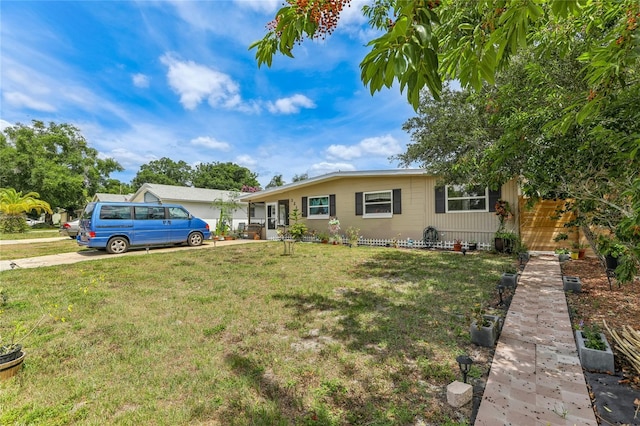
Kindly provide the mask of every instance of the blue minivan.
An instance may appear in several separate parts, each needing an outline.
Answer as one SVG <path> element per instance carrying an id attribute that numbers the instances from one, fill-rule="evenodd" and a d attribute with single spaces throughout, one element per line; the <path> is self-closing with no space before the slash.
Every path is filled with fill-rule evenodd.
<path id="1" fill-rule="evenodd" d="M 211 237 L 210 227 L 204 220 L 194 217 L 181 205 L 173 204 L 142 203 L 128 202 L 91 202 L 86 206 L 80 219 L 79 230 L 76 240 L 79 245 L 94 248 L 101 249 L 113 254 L 125 253 L 132 246 L 140 246 L 182 244 L 186 243 L 190 246 L 198 246 Z"/>

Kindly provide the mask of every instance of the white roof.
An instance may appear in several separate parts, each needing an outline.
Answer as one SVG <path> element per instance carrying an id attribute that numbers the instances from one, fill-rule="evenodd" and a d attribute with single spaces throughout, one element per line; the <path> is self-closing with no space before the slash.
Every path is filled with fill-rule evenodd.
<path id="1" fill-rule="evenodd" d="M 299 188 L 338 179 L 360 177 L 378 177 L 417 176 L 422 176 L 429 175 L 424 169 L 391 169 L 389 170 L 348 171 L 340 171 L 309 178 L 304 180 L 276 187 L 271 188 L 253 193 L 245 193 L 240 197 L 240 201 L 252 201 L 276 194 L 288 191 L 295 188 Z"/>
<path id="2" fill-rule="evenodd" d="M 218 190 L 213 189 L 189 187 L 148 183 L 144 183 L 129 200 L 134 200 L 147 191 L 163 201 L 190 202 L 203 202 L 210 203 L 216 199 L 229 200 L 236 193 L 244 196 L 246 193 L 236 191 Z"/>

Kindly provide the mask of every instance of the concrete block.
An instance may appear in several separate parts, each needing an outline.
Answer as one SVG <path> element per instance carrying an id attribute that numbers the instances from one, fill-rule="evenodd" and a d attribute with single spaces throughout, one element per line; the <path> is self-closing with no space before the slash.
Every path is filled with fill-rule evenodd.
<path id="1" fill-rule="evenodd" d="M 447 386 L 447 401 L 451 406 L 456 407 L 461 407 L 468 403 L 472 400 L 473 396 L 473 387 L 469 384 L 463 383 L 458 381 L 454 381 Z"/>
<path id="2" fill-rule="evenodd" d="M 517 285 L 518 274 L 514 273 L 506 273 L 506 272 L 502 274 L 500 284 L 510 288 L 515 288 Z"/>
<path id="3" fill-rule="evenodd" d="M 578 277 L 568 276 L 563 276 L 563 290 L 566 291 L 571 291 L 575 293 L 580 293 L 581 291 L 581 282 L 579 278 Z"/>

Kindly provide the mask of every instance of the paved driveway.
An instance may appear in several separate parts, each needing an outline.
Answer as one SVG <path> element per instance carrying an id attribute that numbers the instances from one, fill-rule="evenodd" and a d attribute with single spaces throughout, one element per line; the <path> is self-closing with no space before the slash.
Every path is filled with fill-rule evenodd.
<path id="1" fill-rule="evenodd" d="M 148 250 L 145 248 L 134 248 L 126 253 L 116 255 L 108 254 L 104 251 L 92 250 L 86 250 L 79 252 L 74 252 L 20 259 L 4 260 L 0 261 L 0 272 L 20 268 L 37 268 L 37 267 L 67 264 L 118 256 L 130 256 L 150 254 L 181 250 L 206 249 L 231 245 L 242 244 L 250 244 L 264 242 L 264 240 L 237 239 L 235 240 L 220 241 L 206 240 L 203 245 L 194 247 L 184 246 L 179 246 L 152 248 Z M 4 240 L 0 241 L 0 246 L 15 244 L 23 244 L 33 242 L 41 242 L 63 240 L 67 240 L 69 237 L 63 238 L 58 237 L 54 238 L 48 238 L 28 240 Z"/>

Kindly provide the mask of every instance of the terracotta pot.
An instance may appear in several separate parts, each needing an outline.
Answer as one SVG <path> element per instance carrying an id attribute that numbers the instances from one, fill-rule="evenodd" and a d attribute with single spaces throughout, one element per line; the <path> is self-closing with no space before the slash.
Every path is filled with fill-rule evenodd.
<path id="1" fill-rule="evenodd" d="M 462 244 L 460 243 L 454 243 L 453 248 L 454 251 L 461 251 L 462 249 Z"/>

